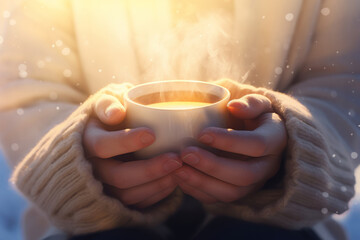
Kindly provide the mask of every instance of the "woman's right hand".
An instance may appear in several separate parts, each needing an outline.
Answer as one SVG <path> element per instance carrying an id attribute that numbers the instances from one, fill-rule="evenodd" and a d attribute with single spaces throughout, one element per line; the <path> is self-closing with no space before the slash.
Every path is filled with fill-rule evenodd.
<path id="1" fill-rule="evenodd" d="M 144 127 L 132 129 L 125 129 L 109 130 L 111 126 L 119 125 L 124 120 L 125 114 L 125 109 L 118 99 L 113 96 L 104 94 L 96 102 L 94 108 L 94 115 L 88 122 L 83 135 L 83 142 L 86 156 L 92 164 L 95 177 L 103 183 L 105 193 L 120 200 L 124 205 L 131 206 L 138 208 L 144 208 L 152 205 L 163 199 L 173 192 L 176 187 L 176 183 L 170 174 L 175 170 L 181 167 L 182 163 L 178 155 L 171 153 L 163 154 L 150 159 L 131 161 L 123 161 L 114 159 L 115 156 L 133 152 L 141 149 L 150 145 L 154 142 L 155 138 L 154 134 L 152 130 Z"/>

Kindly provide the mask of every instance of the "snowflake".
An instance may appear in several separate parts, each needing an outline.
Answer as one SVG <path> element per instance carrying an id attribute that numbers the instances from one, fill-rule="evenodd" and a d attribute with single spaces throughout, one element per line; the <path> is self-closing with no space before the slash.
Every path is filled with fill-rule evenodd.
<path id="1" fill-rule="evenodd" d="M 350 155 L 352 159 L 357 159 L 358 157 L 358 153 L 356 152 L 352 152 Z"/>
<path id="2" fill-rule="evenodd" d="M 351 109 L 350 109 L 348 113 L 349 116 L 355 116 L 355 111 Z"/>
<path id="3" fill-rule="evenodd" d="M 69 55 L 71 51 L 70 50 L 70 49 L 66 47 L 62 49 L 61 53 L 65 56 Z"/>
<path id="4" fill-rule="evenodd" d="M 347 191 L 347 187 L 345 186 L 343 186 L 340 188 L 342 192 L 346 192 Z"/>
<path id="5" fill-rule="evenodd" d="M 328 209 L 326 208 L 322 208 L 321 211 L 322 215 L 323 213 L 324 215 L 328 213 Z"/>
<path id="6" fill-rule="evenodd" d="M 322 195 L 324 198 L 328 198 L 329 197 L 329 193 L 325 192 L 323 192 Z"/>
<path id="7" fill-rule="evenodd" d="M 22 116 L 24 114 L 24 110 L 22 108 L 18 108 L 17 111 L 16 111 L 19 116 Z"/>
<path id="8" fill-rule="evenodd" d="M 321 14 L 324 16 L 328 16 L 330 13 L 330 9 L 328 8 L 322 8 L 321 10 Z"/>
<path id="9" fill-rule="evenodd" d="M 26 78 L 28 75 L 29 74 L 25 71 L 20 71 L 19 73 L 19 77 L 22 78 Z"/>
<path id="10" fill-rule="evenodd" d="M 11 146 L 11 150 L 14 151 L 14 152 L 19 150 L 19 145 L 16 143 L 12 143 Z"/>
<path id="11" fill-rule="evenodd" d="M 21 64 L 18 66 L 18 70 L 21 72 L 22 71 L 26 71 L 27 69 L 27 68 L 26 64 Z"/>
<path id="12" fill-rule="evenodd" d="M 61 47 L 63 44 L 64 43 L 60 40 L 57 40 L 55 43 L 55 44 L 57 47 Z"/>
<path id="13" fill-rule="evenodd" d="M 280 67 L 276 67 L 275 70 L 274 70 L 277 75 L 280 75 L 283 71 L 284 70 Z"/>
<path id="14" fill-rule="evenodd" d="M 12 15 L 11 14 L 10 12 L 5 10 L 4 12 L 3 10 L 3 18 L 8 18 Z"/>
<path id="15" fill-rule="evenodd" d="M 289 13 L 285 15 L 285 19 L 290 22 L 291 21 L 294 19 L 294 14 L 293 13 Z"/>

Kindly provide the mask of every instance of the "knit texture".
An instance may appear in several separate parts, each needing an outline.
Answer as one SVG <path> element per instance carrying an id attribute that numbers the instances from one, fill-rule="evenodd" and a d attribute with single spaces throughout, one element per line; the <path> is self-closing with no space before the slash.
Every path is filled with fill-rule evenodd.
<path id="1" fill-rule="evenodd" d="M 263 88 L 257 88 L 224 79 L 216 83 L 229 89 L 232 94 L 231 98 L 239 98 L 244 95 L 252 93 L 262 94 L 271 100 L 274 111 L 283 118 L 288 134 L 288 143 L 286 156 L 283 161 L 284 173 L 278 183 L 267 187 L 250 196 L 236 203 L 219 203 L 205 206 L 208 210 L 216 214 L 221 214 L 241 218 L 248 221 L 259 222 L 295 229 L 310 226 L 334 213 L 342 213 L 348 209 L 348 201 L 353 197 L 355 180 L 352 162 L 349 158 L 344 157 L 341 164 L 333 158 L 327 143 L 318 127 L 321 122 L 313 116 L 304 105 L 290 96 Z"/>
<path id="2" fill-rule="evenodd" d="M 84 150 L 82 144 L 82 135 L 87 122 L 92 113 L 94 104 L 99 97 L 104 94 L 109 94 L 122 99 L 122 95 L 129 86 L 128 84 L 112 84 L 87 99 L 78 109 L 63 122 L 48 132 L 36 146 L 16 168 L 12 177 L 12 181 L 21 192 L 27 198 L 46 214 L 52 223 L 59 228 L 69 233 L 76 234 L 87 233 L 122 226 L 140 226 L 153 225 L 162 221 L 170 214 L 176 210 L 181 200 L 181 193 L 177 190 L 168 198 L 153 206 L 143 211 L 132 210 L 123 205 L 120 201 L 103 194 L 102 184 L 93 177 L 91 165 L 84 156 Z"/>

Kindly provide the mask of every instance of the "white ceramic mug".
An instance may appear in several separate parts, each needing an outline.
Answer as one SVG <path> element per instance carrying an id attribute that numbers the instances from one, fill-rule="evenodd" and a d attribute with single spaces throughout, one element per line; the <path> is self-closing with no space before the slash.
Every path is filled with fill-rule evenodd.
<path id="1" fill-rule="evenodd" d="M 124 97 L 126 110 L 126 119 L 127 127 L 133 128 L 138 127 L 149 127 L 155 132 L 156 138 L 155 142 L 151 145 L 137 152 L 137 156 L 143 158 L 151 157 L 166 152 L 178 152 L 184 147 L 194 140 L 203 129 L 210 126 L 225 127 L 227 109 L 226 107 L 229 100 L 230 94 L 226 88 L 207 82 L 188 80 L 169 80 L 146 83 L 136 86 L 128 90 Z"/>

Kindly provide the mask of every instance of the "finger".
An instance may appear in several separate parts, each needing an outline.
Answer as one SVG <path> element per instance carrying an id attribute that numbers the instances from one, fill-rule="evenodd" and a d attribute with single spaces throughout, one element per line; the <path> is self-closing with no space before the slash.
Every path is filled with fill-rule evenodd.
<path id="1" fill-rule="evenodd" d="M 176 176 L 178 176 L 185 183 L 179 184 L 183 187 L 187 186 L 186 190 L 191 191 L 187 194 L 199 193 L 193 190 L 198 189 L 202 192 L 222 202 L 227 202 L 227 203 L 235 201 L 243 197 L 248 194 L 254 189 L 253 185 L 245 187 L 241 187 L 231 184 L 225 182 L 218 179 L 205 174 L 190 167 L 185 166 L 180 170 L 175 172 Z"/>
<path id="2" fill-rule="evenodd" d="M 110 125 L 114 125 L 118 124 L 122 122 L 125 116 L 125 109 L 124 107 L 117 98 L 111 95 L 105 94 L 104 94 L 100 96 L 100 97 L 96 102 L 94 108 L 95 113 L 96 115 L 100 120 L 102 123 Z"/>
<path id="3" fill-rule="evenodd" d="M 237 159 L 232 159 L 220 157 L 200 148 L 194 147 L 187 147 L 181 154 L 182 161 L 196 169 L 208 175 L 228 183 L 238 186 L 249 186 L 265 180 L 275 175 L 279 168 L 280 164 L 280 159 L 276 156 L 270 156 L 258 158 L 254 158 L 245 161 Z"/>
<path id="4" fill-rule="evenodd" d="M 109 158 L 114 156 L 132 152 L 139 150 L 143 148 L 152 144 L 155 140 L 155 136 L 152 130 L 144 127 L 132 129 L 119 130 L 115 131 L 108 131 L 102 128 L 101 124 L 92 119 L 88 124 L 87 129 L 84 133 L 83 141 L 89 157 Z"/>
<path id="5" fill-rule="evenodd" d="M 160 201 L 168 196 L 175 190 L 176 186 L 175 187 L 171 187 L 167 188 L 160 192 L 152 196 L 137 204 L 136 203 L 135 207 L 142 209 L 140 208 L 145 208 L 150 206 Z"/>
<path id="6" fill-rule="evenodd" d="M 271 102 L 268 98 L 262 95 L 258 94 L 249 94 L 237 99 L 231 100 L 227 105 L 229 110 L 234 116 L 239 118 L 242 119 L 253 119 L 264 113 L 273 111 L 272 109 Z"/>
<path id="7" fill-rule="evenodd" d="M 204 129 L 200 134 L 198 140 L 203 143 L 218 149 L 234 153 L 255 157 L 259 157 L 277 153 L 285 147 L 287 138 L 286 131 L 284 124 L 280 117 L 274 113 L 267 113 L 262 115 L 258 121 L 260 125 L 255 129 L 251 131 L 245 131 L 212 127 Z"/>
<path id="8" fill-rule="evenodd" d="M 180 180 L 178 184 L 182 191 L 187 194 L 193 197 L 199 201 L 205 204 L 212 204 L 218 202 L 218 200 L 212 196 L 209 195 L 193 187 L 185 182 L 181 180 Z"/>
<path id="9" fill-rule="evenodd" d="M 122 189 L 127 189 L 150 182 L 163 177 L 167 175 L 178 168 L 182 167 L 182 163 L 177 155 L 170 153 L 166 153 L 168 154 L 163 154 L 148 160 L 141 160 L 125 162 L 121 162 L 113 159 L 100 159 L 96 158 L 92 160 L 95 176 L 102 182 L 115 187 Z"/>
<path id="10" fill-rule="evenodd" d="M 171 189 L 175 189 L 176 184 L 172 177 L 169 175 L 162 178 L 137 186 L 127 189 L 121 189 L 114 187 L 110 185 L 106 185 L 106 192 L 110 195 L 115 197 L 120 200 L 123 204 L 128 205 L 134 205 L 144 201 L 166 190 Z"/>

